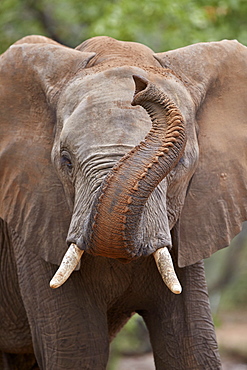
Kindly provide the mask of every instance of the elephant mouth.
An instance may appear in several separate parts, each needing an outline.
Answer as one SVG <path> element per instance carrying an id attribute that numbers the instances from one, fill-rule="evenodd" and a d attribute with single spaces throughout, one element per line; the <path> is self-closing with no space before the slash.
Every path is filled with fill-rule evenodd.
<path id="1" fill-rule="evenodd" d="M 168 96 L 147 80 L 139 76 L 133 76 L 136 87 L 132 105 L 140 105 L 146 110 L 152 120 L 152 128 L 142 142 L 121 158 L 105 178 L 95 198 L 85 235 L 87 235 L 86 244 L 90 246 L 90 253 L 101 256 L 130 261 L 140 256 L 146 248 L 139 236 L 139 230 L 144 208 L 154 190 L 178 162 L 182 155 L 186 144 L 186 137 L 184 119 L 178 108 Z M 146 254 L 153 253 L 158 269 L 164 281 L 171 291 L 177 294 L 181 292 L 181 286 L 176 276 L 167 246 L 167 240 L 157 237 L 152 244 L 153 250 Z M 51 281 L 51 287 L 59 287 L 67 278 L 76 266 L 84 251 L 72 242 L 57 273 Z M 66 274 L 63 270 L 69 270 Z"/>

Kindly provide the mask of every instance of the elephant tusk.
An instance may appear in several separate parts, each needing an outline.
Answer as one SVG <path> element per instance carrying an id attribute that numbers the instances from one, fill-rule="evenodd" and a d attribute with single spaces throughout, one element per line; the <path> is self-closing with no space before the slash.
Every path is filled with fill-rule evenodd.
<path id="1" fill-rule="evenodd" d="M 154 258 L 162 278 L 166 285 L 172 292 L 176 294 L 180 294 L 182 290 L 182 288 L 176 275 L 173 265 L 172 259 L 168 250 L 166 246 L 157 250 L 153 253 Z"/>
<path id="2" fill-rule="evenodd" d="M 50 287 L 55 289 L 56 288 L 60 287 L 63 283 L 65 283 L 78 264 L 81 258 L 84 251 L 78 248 L 76 244 L 72 243 L 71 243 L 67 251 L 64 256 L 59 268 L 50 282 Z"/>

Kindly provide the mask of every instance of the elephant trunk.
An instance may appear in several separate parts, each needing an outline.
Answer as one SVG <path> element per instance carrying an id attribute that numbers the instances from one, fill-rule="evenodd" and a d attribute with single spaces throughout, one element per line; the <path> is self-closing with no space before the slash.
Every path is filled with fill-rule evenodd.
<path id="1" fill-rule="evenodd" d="M 182 155 L 186 140 L 185 128 L 183 118 L 179 110 L 169 97 L 162 92 L 153 84 L 140 76 L 133 76 L 136 87 L 132 105 L 140 105 L 145 108 L 152 121 L 152 128 L 144 140 L 121 159 L 107 176 L 100 189 L 90 217 L 87 235 L 89 239 L 87 243 L 92 254 L 125 260 L 130 260 L 144 254 L 142 243 L 138 237 L 138 229 L 143 209 L 151 193 L 160 182 L 177 163 Z"/>

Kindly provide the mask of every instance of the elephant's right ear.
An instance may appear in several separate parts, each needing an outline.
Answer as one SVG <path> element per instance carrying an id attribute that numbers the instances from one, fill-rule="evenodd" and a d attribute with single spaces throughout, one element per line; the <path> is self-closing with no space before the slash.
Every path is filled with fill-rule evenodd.
<path id="1" fill-rule="evenodd" d="M 80 70 L 86 67 L 88 63 L 96 54 L 92 52 L 81 52 L 61 45 L 47 38 L 35 36 L 28 36 L 30 37 L 25 37 L 14 44 L 1 56 L 1 66 L 6 69 L 8 73 L 14 73 L 18 80 L 30 87 L 30 85 L 34 86 L 36 84 L 36 88 L 41 88 L 50 100 L 51 91 L 54 90 L 53 94 L 55 94 L 63 88 L 65 83 L 71 78 Z"/>
<path id="2" fill-rule="evenodd" d="M 191 95 L 196 107 L 196 115 L 199 150 L 199 159 L 197 167 L 191 180 L 179 222 L 179 229 L 178 263 L 180 267 L 192 264 L 210 255 L 221 248 L 228 246 L 233 237 L 241 230 L 243 221 L 247 220 L 247 87 L 247 48 L 236 41 L 229 41 L 225 40 L 220 42 L 201 43 L 156 55 L 162 66 L 170 69 L 180 76 Z"/>
<path id="3" fill-rule="evenodd" d="M 0 217 L 7 222 L 12 238 L 42 257 L 46 260 L 56 264 L 60 263 L 67 248 L 66 243 L 66 237 L 70 219 L 70 214 L 66 203 L 62 185 L 51 163 L 51 153 L 56 125 L 56 101 L 61 91 L 70 80 L 80 70 L 85 67 L 89 60 L 93 57 L 95 53 L 83 53 L 60 45 L 46 38 L 38 36 L 31 36 L 23 39 L 12 46 L 0 57 L 0 200 Z"/>

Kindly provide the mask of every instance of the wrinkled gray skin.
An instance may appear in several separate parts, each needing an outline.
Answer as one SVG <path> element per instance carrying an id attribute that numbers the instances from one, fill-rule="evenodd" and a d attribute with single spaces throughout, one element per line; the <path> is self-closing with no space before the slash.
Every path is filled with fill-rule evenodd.
<path id="1" fill-rule="evenodd" d="M 61 46 L 46 38 L 32 36 L 20 41 L 3 55 L 0 59 L 2 92 L 1 99 L 1 140 L 0 221 L 1 270 L 0 279 L 0 347 L 2 351 L 1 369 L 106 369 L 110 341 L 135 311 L 142 316 L 149 330 L 156 369 L 216 370 L 221 367 L 210 310 L 202 260 L 216 250 L 228 245 L 230 240 L 239 230 L 246 216 L 244 194 L 246 190 L 246 165 L 241 151 L 244 147 L 246 116 L 243 107 L 246 73 L 244 58 L 246 48 L 235 42 L 200 44 L 154 56 L 151 50 L 139 44 L 124 43 L 108 38 L 96 38 L 83 43 L 77 51 Z M 125 264 L 109 255 L 104 256 L 90 250 L 90 241 L 85 245 L 91 209 L 103 179 L 123 155 L 145 138 L 151 127 L 151 119 L 144 108 L 130 105 L 135 91 L 133 75 L 141 76 L 156 85 L 176 104 L 183 116 L 186 127 L 187 142 L 182 156 L 179 161 L 149 197 L 143 211 L 137 234 L 142 243 L 141 256 Z M 151 254 L 159 245 L 160 241 L 170 248 L 177 274 L 183 288 L 182 294 L 176 295 L 170 292 L 163 282 Z M 86 250 L 82 258 L 79 270 L 74 272 L 65 284 L 53 291 L 48 285 L 67 248 L 65 239 Z M 241 68 L 234 74 L 237 52 L 240 56 L 238 63 Z M 231 139 L 231 151 L 226 150 Z M 230 79 L 229 70 L 235 77 Z"/>

